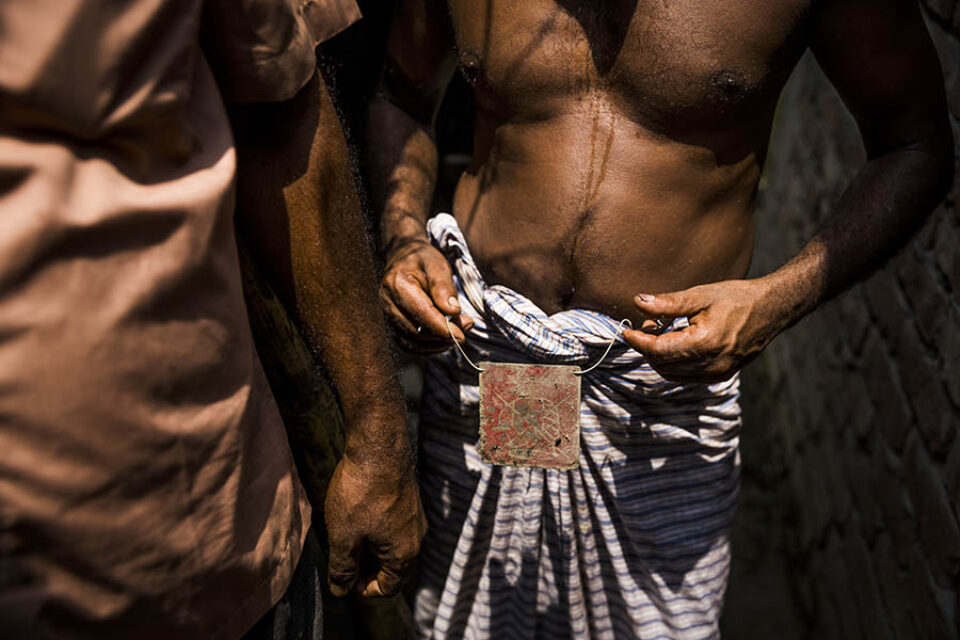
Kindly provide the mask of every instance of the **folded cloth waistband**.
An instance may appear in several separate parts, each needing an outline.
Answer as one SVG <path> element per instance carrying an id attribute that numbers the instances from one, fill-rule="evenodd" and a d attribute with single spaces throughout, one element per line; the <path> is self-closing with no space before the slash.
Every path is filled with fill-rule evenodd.
<path id="1" fill-rule="evenodd" d="M 433 243 L 450 261 L 458 278 L 460 287 L 473 309 L 464 312 L 494 326 L 516 349 L 527 353 L 534 362 L 587 365 L 601 355 L 617 332 L 620 321 L 600 312 L 583 309 L 569 309 L 549 315 L 524 295 L 504 285 L 488 285 L 476 265 L 456 220 L 450 214 L 440 213 L 427 222 L 427 230 Z M 618 366 L 641 363 L 643 359 L 641 355 L 627 346 L 618 335 L 617 341 L 602 366 Z"/>

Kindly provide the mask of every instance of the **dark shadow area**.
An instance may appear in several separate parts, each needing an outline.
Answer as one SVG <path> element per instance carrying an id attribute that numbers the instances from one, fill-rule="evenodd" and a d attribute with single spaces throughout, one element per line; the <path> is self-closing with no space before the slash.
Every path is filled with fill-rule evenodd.
<path id="1" fill-rule="evenodd" d="M 614 0 L 602 2 L 586 2 L 575 0 L 558 0 L 557 4 L 577 20 L 586 35 L 595 67 L 601 75 L 606 74 L 613 66 L 623 46 L 632 17 L 636 10 L 637 0 Z"/>
<path id="2" fill-rule="evenodd" d="M 359 170 L 365 136 L 368 104 L 375 92 L 384 60 L 387 35 L 396 1 L 376 2 L 369 0 L 361 0 L 359 3 L 364 19 L 320 47 L 321 68 L 344 124 L 355 176 L 361 181 L 364 172 Z M 440 161 L 438 181 L 435 193 L 433 211 L 451 211 L 453 191 L 460 174 L 469 163 L 473 148 L 474 102 L 471 89 L 462 75 L 457 73 L 450 82 L 436 120 L 436 139 Z M 376 226 L 377 213 L 373 211 L 364 185 L 360 195 L 372 228 Z"/>
<path id="3" fill-rule="evenodd" d="M 790 563 L 784 553 L 784 541 L 789 531 L 797 530 L 796 505 L 786 499 L 784 485 L 789 482 L 782 436 L 778 431 L 781 426 L 766 362 L 761 358 L 741 375 L 744 413 L 745 434 L 741 439 L 742 473 L 740 497 L 732 533 L 733 554 L 730 579 L 721 620 L 722 637 L 731 639 L 774 638 L 781 640 L 804 640 L 811 637 L 809 625 L 800 615 L 798 603 L 801 599 L 792 583 Z"/>

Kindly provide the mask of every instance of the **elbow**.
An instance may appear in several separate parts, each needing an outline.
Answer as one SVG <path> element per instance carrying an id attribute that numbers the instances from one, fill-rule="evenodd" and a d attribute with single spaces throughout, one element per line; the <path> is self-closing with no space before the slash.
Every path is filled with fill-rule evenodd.
<path id="1" fill-rule="evenodd" d="M 949 193 L 955 178 L 955 145 L 954 134 L 944 105 L 941 117 L 933 119 L 934 129 L 924 139 L 921 147 L 926 153 L 928 160 L 928 166 L 926 173 L 930 182 L 931 200 L 931 209 L 939 205 Z"/>
<path id="2" fill-rule="evenodd" d="M 438 96 L 431 95 L 423 90 L 422 86 L 415 83 L 388 61 L 383 70 L 378 84 L 370 103 L 370 109 L 382 108 L 388 111 L 394 111 L 402 117 L 412 121 L 425 130 L 432 130 L 434 121 L 442 93 Z"/>
<path id="3" fill-rule="evenodd" d="M 955 178 L 955 157 L 954 136 L 945 107 L 933 113 L 926 112 L 923 118 L 917 117 L 910 118 L 907 125 L 898 125 L 894 122 L 872 127 L 863 132 L 868 162 L 893 163 L 899 166 L 904 178 L 914 185 L 914 192 L 928 205 L 922 208 L 931 212 L 949 193 Z"/>
<path id="4" fill-rule="evenodd" d="M 955 162 L 954 139 L 951 127 L 944 118 L 943 126 L 937 127 L 936 132 L 901 148 L 912 158 L 907 165 L 923 194 L 923 200 L 928 204 L 923 208 L 928 212 L 932 212 L 947 196 L 953 185 L 955 177 Z"/>

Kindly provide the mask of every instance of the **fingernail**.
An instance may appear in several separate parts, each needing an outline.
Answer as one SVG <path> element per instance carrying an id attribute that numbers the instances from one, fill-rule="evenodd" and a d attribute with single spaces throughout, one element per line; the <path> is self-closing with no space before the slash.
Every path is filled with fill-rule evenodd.
<path id="1" fill-rule="evenodd" d="M 459 312 L 460 306 L 460 305 L 457 297 L 453 296 L 452 295 L 449 299 L 448 297 L 448 302 L 451 306 L 456 308 Z"/>
<path id="2" fill-rule="evenodd" d="M 655 300 L 655 296 L 647 294 L 637 294 L 636 298 L 640 301 L 646 303 L 651 302 Z"/>

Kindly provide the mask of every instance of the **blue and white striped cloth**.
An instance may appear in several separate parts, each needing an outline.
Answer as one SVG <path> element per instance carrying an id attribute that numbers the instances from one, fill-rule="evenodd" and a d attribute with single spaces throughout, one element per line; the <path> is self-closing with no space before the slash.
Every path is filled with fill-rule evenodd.
<path id="1" fill-rule="evenodd" d="M 634 351 L 619 341 L 601 366 L 582 378 L 580 466 L 573 470 L 497 467 L 482 462 L 475 448 L 478 437 L 478 374 L 453 350 L 430 359 L 427 367 L 420 430 L 422 496 L 431 527 L 422 548 L 415 616 L 421 638 L 513 639 L 698 639 L 718 637 L 718 620 L 729 569 L 729 533 L 738 492 L 740 419 L 737 378 L 716 385 L 678 385 L 665 381 Z M 600 357 L 618 327 L 615 319 L 591 310 L 568 310 L 549 316 L 525 297 L 504 286 L 485 285 L 453 217 L 441 213 L 427 224 L 432 239 L 454 266 L 462 307 L 477 322 L 464 348 L 474 361 L 580 364 L 584 368 Z"/>

